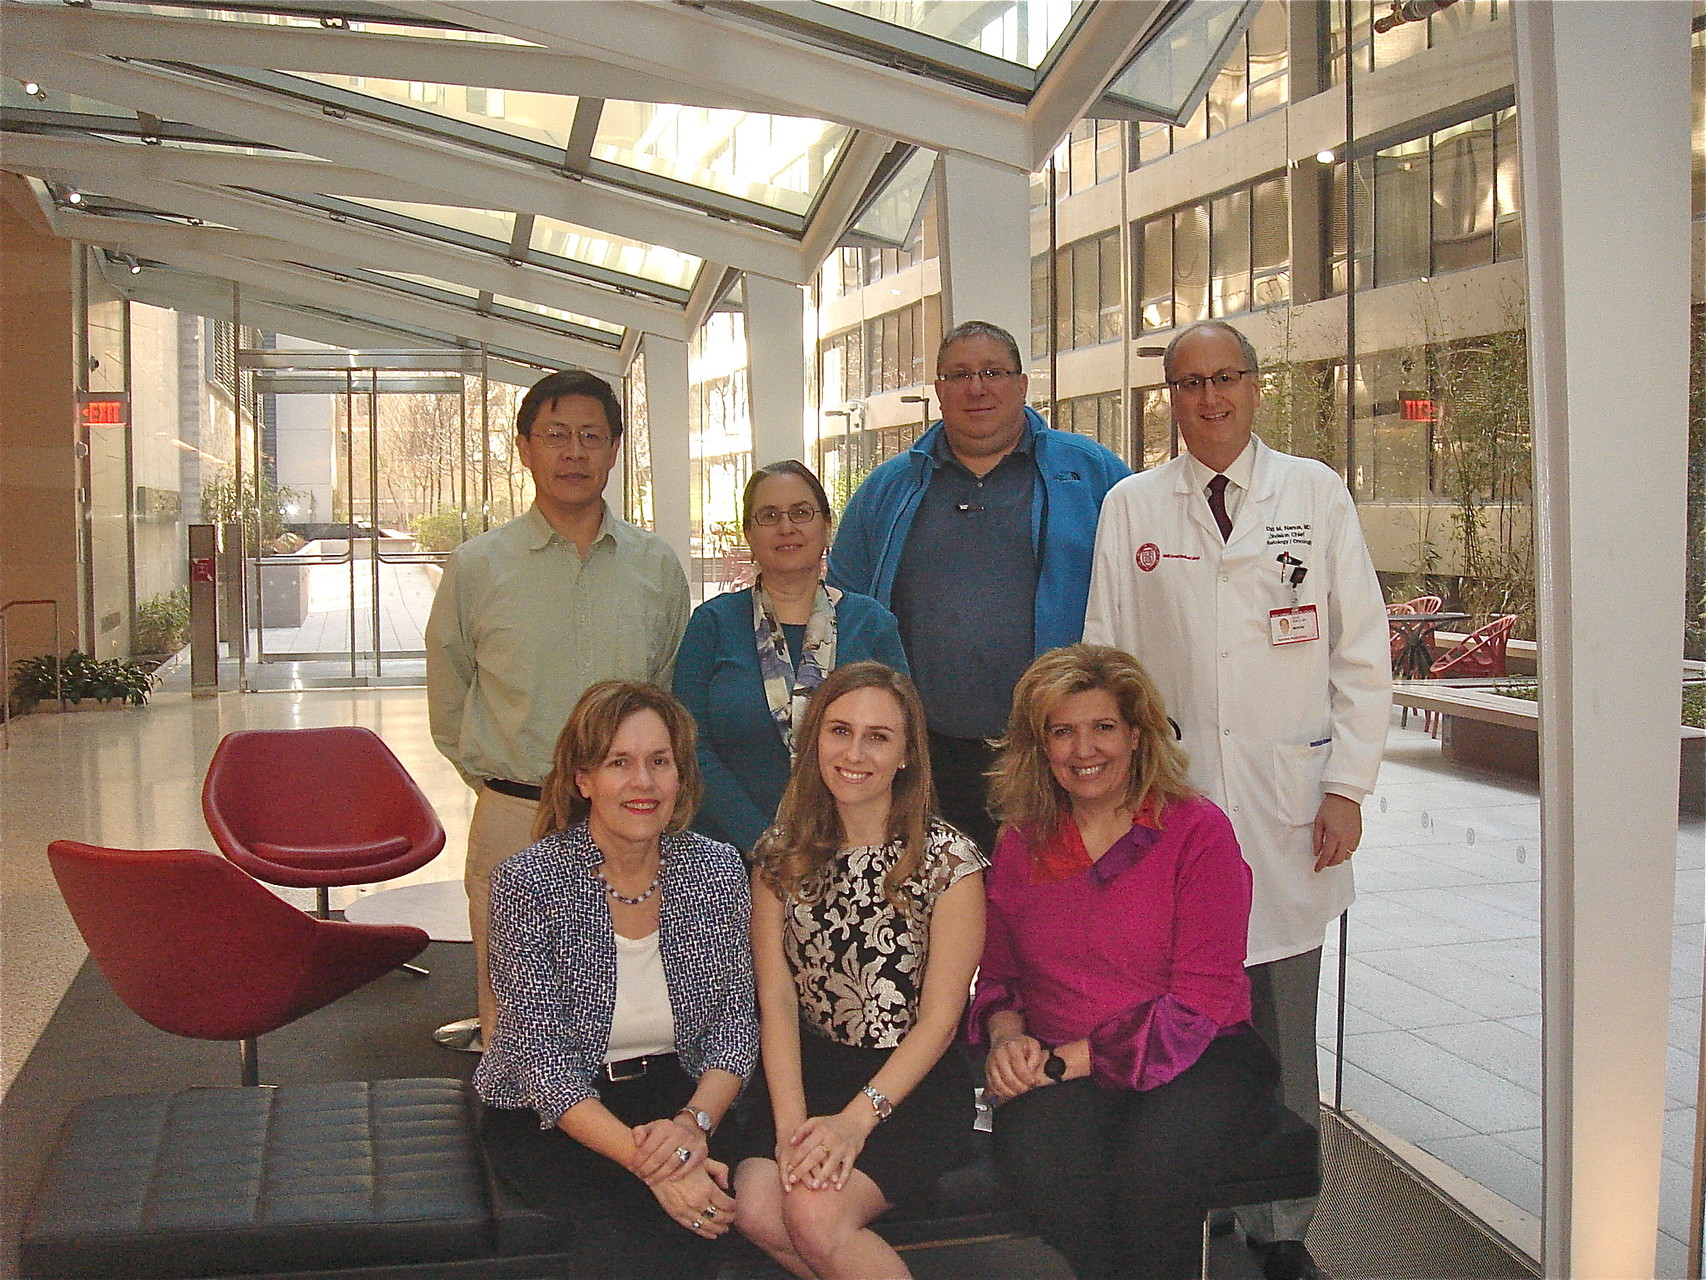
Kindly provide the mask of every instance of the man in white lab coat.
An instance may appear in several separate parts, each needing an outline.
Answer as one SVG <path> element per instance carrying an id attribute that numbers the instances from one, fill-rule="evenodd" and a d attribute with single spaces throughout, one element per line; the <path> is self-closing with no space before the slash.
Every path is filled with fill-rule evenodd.
<path id="1" fill-rule="evenodd" d="M 1118 483 L 1104 500 L 1098 530 L 1084 640 L 1121 647 L 1145 664 L 1182 732 L 1192 783 L 1228 813 L 1254 878 L 1247 958 L 1257 1025 L 1281 1059 L 1286 1104 L 1313 1124 L 1318 1108 L 1315 1025 L 1323 933 L 1355 896 L 1349 859 L 1361 839 L 1361 802 L 1373 788 L 1385 741 L 1391 696 L 1388 630 L 1382 596 L 1350 494 L 1336 472 L 1320 462 L 1277 453 L 1251 434 L 1260 395 L 1254 349 L 1232 325 L 1208 320 L 1176 335 L 1163 360 L 1174 418 L 1188 453 Z M 1312 1200 L 1246 1207 L 1237 1214 L 1269 1280 L 1305 1280 L 1319 1274 L 1302 1242 L 1315 1204 Z"/>

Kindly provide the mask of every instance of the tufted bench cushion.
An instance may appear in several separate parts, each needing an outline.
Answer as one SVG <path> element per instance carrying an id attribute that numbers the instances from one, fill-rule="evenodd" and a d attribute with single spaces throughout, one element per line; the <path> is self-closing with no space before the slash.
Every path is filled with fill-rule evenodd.
<path id="1" fill-rule="evenodd" d="M 68 1116 L 25 1223 L 20 1252 L 24 1275 L 55 1278 L 122 1277 L 133 1280 L 374 1266 L 489 1256 L 493 1249 L 492 1214 L 484 1164 L 477 1148 L 465 1089 L 449 1080 L 383 1080 L 266 1088 L 204 1089 L 90 1100 Z"/>

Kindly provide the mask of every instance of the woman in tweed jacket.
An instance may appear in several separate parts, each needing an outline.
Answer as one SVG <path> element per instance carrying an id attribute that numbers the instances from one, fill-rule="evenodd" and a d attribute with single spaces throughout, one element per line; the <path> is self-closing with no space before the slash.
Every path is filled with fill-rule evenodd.
<path id="1" fill-rule="evenodd" d="M 578 1250 L 589 1250 L 613 1276 L 697 1275 L 715 1271 L 717 1241 L 734 1220 L 726 1165 L 714 1157 L 717 1130 L 755 1062 L 757 1034 L 748 928 L 751 899 L 737 851 L 683 830 L 700 800 L 692 720 L 675 698 L 656 686 L 608 680 L 587 689 L 563 730 L 541 800 L 537 843 L 503 863 L 492 876 L 491 969 L 499 1009 L 496 1030 L 473 1080 L 487 1106 L 486 1138 L 500 1172 L 528 1204 L 574 1223 Z"/>

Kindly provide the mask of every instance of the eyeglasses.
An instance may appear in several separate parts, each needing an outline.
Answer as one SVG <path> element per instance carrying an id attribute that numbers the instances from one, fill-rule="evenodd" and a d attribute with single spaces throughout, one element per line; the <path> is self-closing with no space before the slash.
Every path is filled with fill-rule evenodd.
<path id="1" fill-rule="evenodd" d="M 1211 385 L 1215 390 L 1224 391 L 1239 384 L 1246 377 L 1253 376 L 1256 371 L 1245 369 L 1225 369 L 1206 377 L 1194 376 L 1167 380 L 1167 384 L 1176 391 L 1192 395 L 1198 394 Z"/>
<path id="2" fill-rule="evenodd" d="M 822 509 L 805 503 L 801 503 L 785 509 L 770 507 L 759 508 L 751 514 L 753 523 L 768 527 L 777 525 L 785 518 L 796 527 L 809 526 L 821 516 L 828 515 Z"/>
<path id="3" fill-rule="evenodd" d="M 939 375 L 936 380 L 938 384 L 944 384 L 957 389 L 969 389 L 975 381 L 992 390 L 1001 388 L 1011 380 L 1020 376 L 1020 371 L 1003 369 L 985 369 L 983 370 L 962 370 Z"/>
<path id="4" fill-rule="evenodd" d="M 569 434 L 559 431 L 545 431 L 531 437 L 547 448 L 557 453 L 566 453 L 571 444 L 577 444 L 589 453 L 596 453 L 601 449 L 609 449 L 611 437 L 600 431 L 577 431 Z"/>

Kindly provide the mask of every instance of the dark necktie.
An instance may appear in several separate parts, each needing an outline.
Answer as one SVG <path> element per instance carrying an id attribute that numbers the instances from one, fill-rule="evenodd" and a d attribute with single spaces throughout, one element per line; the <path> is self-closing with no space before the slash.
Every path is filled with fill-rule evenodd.
<path id="1" fill-rule="evenodd" d="M 1226 509 L 1225 493 L 1229 480 L 1224 474 L 1216 474 L 1208 483 L 1208 504 L 1218 526 L 1224 542 L 1229 538 L 1232 527 L 1232 520 Z"/>

